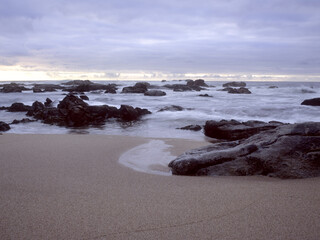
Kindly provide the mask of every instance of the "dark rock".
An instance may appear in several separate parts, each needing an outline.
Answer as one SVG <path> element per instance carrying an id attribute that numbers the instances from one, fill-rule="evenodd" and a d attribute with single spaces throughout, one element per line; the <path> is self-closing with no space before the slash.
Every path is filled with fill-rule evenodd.
<path id="1" fill-rule="evenodd" d="M 32 89 L 34 93 L 49 92 L 54 92 L 58 90 L 59 89 L 63 89 L 65 88 L 61 86 L 56 84 L 35 84 L 33 88 Z"/>
<path id="2" fill-rule="evenodd" d="M 226 121 L 228 120 L 222 120 L 220 121 L 207 121 L 204 127 L 204 131 L 205 135 L 212 138 L 230 140 L 232 141 L 241 139 L 248 138 L 253 135 L 267 130 L 273 129 L 284 123 L 272 122 L 268 123 L 256 121 L 239 122 L 235 120 Z"/>
<path id="3" fill-rule="evenodd" d="M 194 87 L 196 86 L 201 87 L 208 87 L 208 86 L 203 79 L 198 79 L 194 81 L 192 80 L 187 80 L 187 86 Z"/>
<path id="4" fill-rule="evenodd" d="M 205 94 L 201 94 L 198 96 L 203 97 L 214 97 L 211 95 Z"/>
<path id="5" fill-rule="evenodd" d="M 171 89 L 176 92 L 193 91 L 200 91 L 205 89 L 195 84 L 193 80 L 188 80 L 187 84 L 167 84 L 163 86 L 166 88 Z"/>
<path id="6" fill-rule="evenodd" d="M 320 106 L 320 98 L 312 98 L 314 99 L 310 99 L 304 100 L 301 104 L 301 105 L 305 105 L 316 106 Z"/>
<path id="7" fill-rule="evenodd" d="M 301 93 L 317 93 L 315 91 L 307 89 L 301 89 Z"/>
<path id="8" fill-rule="evenodd" d="M 148 87 L 150 87 L 150 84 L 146 82 L 139 82 L 134 85 L 135 86 L 129 87 L 125 87 L 122 89 L 122 93 L 144 93 L 148 91 Z"/>
<path id="9" fill-rule="evenodd" d="M 52 105 L 52 100 L 49 98 L 47 98 L 45 103 L 43 104 L 47 107 L 53 106 Z"/>
<path id="10" fill-rule="evenodd" d="M 203 128 L 199 125 L 189 125 L 181 128 L 177 128 L 183 130 L 199 131 Z"/>
<path id="11" fill-rule="evenodd" d="M 184 109 L 183 107 L 175 105 L 170 105 L 172 106 L 167 106 L 160 109 L 158 112 L 169 111 L 183 111 Z"/>
<path id="12" fill-rule="evenodd" d="M 141 116 L 146 114 L 150 114 L 151 112 L 145 109 L 138 108 L 134 108 L 131 106 L 125 105 L 121 105 L 120 110 L 119 108 L 120 114 L 120 118 L 125 121 L 133 121 L 138 120 Z"/>
<path id="13" fill-rule="evenodd" d="M 83 100 L 89 100 L 89 97 L 85 95 L 80 95 L 80 98 Z"/>
<path id="14" fill-rule="evenodd" d="M 244 82 L 237 82 L 233 81 L 235 82 L 230 82 L 223 84 L 223 87 L 246 87 L 246 83 Z"/>
<path id="15" fill-rule="evenodd" d="M 114 84 L 108 84 L 105 92 L 106 93 L 116 94 L 117 88 L 118 87 Z"/>
<path id="16" fill-rule="evenodd" d="M 251 94 L 250 90 L 246 88 L 242 87 L 238 88 L 228 88 L 228 93 L 235 94 Z"/>
<path id="17" fill-rule="evenodd" d="M 167 94 L 163 91 L 157 90 L 149 90 L 145 92 L 144 95 L 147 96 L 164 96 Z"/>
<path id="18" fill-rule="evenodd" d="M 163 80 L 160 82 L 166 82 L 168 80 Z"/>
<path id="19" fill-rule="evenodd" d="M 25 105 L 22 103 L 14 103 L 9 107 L 6 109 L 10 112 L 26 112 L 32 109 L 32 107 L 30 106 Z"/>
<path id="20" fill-rule="evenodd" d="M 107 85 L 92 83 L 82 83 L 84 84 L 79 84 L 72 87 L 66 89 L 67 91 L 72 92 L 88 92 L 101 90 L 108 91 L 116 91 L 117 88 L 115 84 L 111 84 Z"/>
<path id="21" fill-rule="evenodd" d="M 279 88 L 277 86 L 269 86 L 270 90 L 271 89 Z"/>
<path id="22" fill-rule="evenodd" d="M 5 93 L 20 92 L 27 90 L 31 90 L 29 89 L 28 89 L 21 85 L 16 83 L 11 83 L 9 84 L 4 84 L 2 90 L 1 88 L 1 92 Z"/>
<path id="23" fill-rule="evenodd" d="M 14 124 L 27 123 L 34 122 L 37 120 L 32 120 L 28 118 L 24 118 L 21 120 L 15 120 L 17 119 L 13 120 L 14 121 L 10 124 Z"/>
<path id="24" fill-rule="evenodd" d="M 64 85 L 84 85 L 95 84 L 89 80 L 72 80 L 74 81 L 69 81 L 65 83 L 61 83 Z"/>
<path id="25" fill-rule="evenodd" d="M 9 125 L 7 123 L 0 121 L 0 131 L 5 132 L 3 131 L 7 131 L 11 129 Z"/>
<path id="26" fill-rule="evenodd" d="M 297 178 L 320 177 L 320 122 L 313 122 L 311 123 L 306 123 L 282 125 L 274 129 L 265 131 L 255 135 L 243 141 L 237 141 L 211 144 L 209 146 L 190 151 L 181 155 L 169 164 L 173 174 L 182 175 L 240 176 L 259 175 L 282 178 Z"/>

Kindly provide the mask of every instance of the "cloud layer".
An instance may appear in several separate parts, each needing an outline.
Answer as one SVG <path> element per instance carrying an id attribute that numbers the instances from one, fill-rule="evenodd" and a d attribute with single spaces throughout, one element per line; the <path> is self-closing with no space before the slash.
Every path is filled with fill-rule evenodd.
<path id="1" fill-rule="evenodd" d="M 117 77 L 118 72 L 140 72 L 178 74 L 195 73 L 298 74 L 309 75 L 320 74 L 320 2 L 316 0 L 293 0 L 289 1 L 273 0 L 186 0 L 182 1 L 174 0 L 151 1 L 147 0 L 70 0 L 66 1 L 58 0 L 0 0 L 0 66 L 18 65 L 37 71 L 54 71 L 104 72 L 106 77 Z"/>

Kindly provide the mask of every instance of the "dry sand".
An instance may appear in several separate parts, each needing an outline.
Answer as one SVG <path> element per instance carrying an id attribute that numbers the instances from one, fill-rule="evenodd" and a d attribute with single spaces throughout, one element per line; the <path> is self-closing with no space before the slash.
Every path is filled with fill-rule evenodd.
<path id="1" fill-rule="evenodd" d="M 134 171 L 119 164 L 118 159 L 122 153 L 138 145 L 148 142 L 148 139 L 128 137 L 91 135 L 23 135 L 5 134 L 0 136 L 0 239 L 181 239 L 320 239 L 320 178 L 297 180 L 280 180 L 261 177 L 190 177 L 153 175 Z M 174 146 L 173 151 L 177 155 L 190 148 L 204 145 L 204 143 L 181 140 L 167 140 L 166 142 Z"/>

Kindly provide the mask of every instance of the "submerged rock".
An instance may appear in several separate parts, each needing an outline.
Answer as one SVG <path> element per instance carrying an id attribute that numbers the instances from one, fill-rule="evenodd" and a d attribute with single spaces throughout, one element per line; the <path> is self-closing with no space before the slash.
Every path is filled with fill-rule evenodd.
<path id="1" fill-rule="evenodd" d="M 316 106 L 320 106 L 320 98 L 312 98 L 314 99 L 310 99 L 304 100 L 301 104 L 301 105 L 305 105 Z"/>
<path id="2" fill-rule="evenodd" d="M 21 120 L 16 120 L 16 119 L 12 121 L 11 125 L 12 124 L 16 124 L 25 123 L 35 122 L 37 120 L 32 120 L 28 118 L 24 118 Z"/>
<path id="3" fill-rule="evenodd" d="M 185 130 L 198 131 L 199 131 L 203 128 L 199 125 L 190 125 L 180 128 L 176 128 L 178 129 Z"/>
<path id="4" fill-rule="evenodd" d="M 145 92 L 144 95 L 147 96 L 164 96 L 167 94 L 163 91 L 157 90 L 149 90 Z"/>
<path id="5" fill-rule="evenodd" d="M 282 178 L 301 178 L 316 177 L 320 176 L 320 122 L 309 122 L 307 123 L 281 125 L 274 129 L 261 132 L 250 137 L 242 141 L 235 141 L 215 143 L 208 146 L 193 150 L 183 154 L 169 164 L 173 174 L 180 175 L 184 175 L 237 176 L 260 175 Z"/>
<path id="6" fill-rule="evenodd" d="M 185 110 L 183 107 L 175 105 L 170 105 L 172 106 L 167 106 L 160 109 L 158 112 L 169 111 L 181 111 Z"/>

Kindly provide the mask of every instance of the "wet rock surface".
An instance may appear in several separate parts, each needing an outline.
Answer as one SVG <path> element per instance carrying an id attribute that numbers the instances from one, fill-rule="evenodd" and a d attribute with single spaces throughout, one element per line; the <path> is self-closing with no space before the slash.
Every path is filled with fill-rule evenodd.
<path id="1" fill-rule="evenodd" d="M 4 122 L 0 121 L 0 132 L 2 132 L 7 131 L 11 129 L 9 125 L 10 124 L 8 124 Z"/>
<path id="2" fill-rule="evenodd" d="M 309 122 L 305 123 L 280 125 L 276 128 L 269 130 L 263 131 L 243 140 L 218 142 L 205 147 L 189 151 L 181 155 L 169 164 L 173 174 L 180 175 L 198 175 L 221 176 L 238 176 L 261 175 L 280 178 L 284 179 L 289 178 L 301 178 L 316 177 L 320 176 L 320 122 Z"/>

